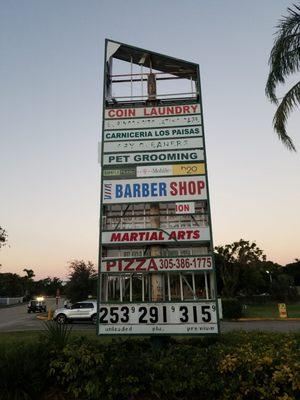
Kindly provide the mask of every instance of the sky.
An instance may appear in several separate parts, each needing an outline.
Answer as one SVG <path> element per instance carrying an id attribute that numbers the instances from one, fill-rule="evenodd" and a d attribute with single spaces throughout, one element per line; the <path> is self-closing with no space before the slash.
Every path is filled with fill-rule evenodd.
<path id="1" fill-rule="evenodd" d="M 66 277 L 68 261 L 75 259 L 91 260 L 97 264 L 99 217 L 100 168 L 98 162 L 98 143 L 101 139 L 104 39 L 108 38 L 200 64 L 214 245 L 222 245 L 241 239 L 255 241 L 265 252 L 268 259 L 284 265 L 300 257 L 300 162 L 299 109 L 289 118 L 288 131 L 293 138 L 299 153 L 290 153 L 277 138 L 272 129 L 272 120 L 275 108 L 265 97 L 264 91 L 268 70 L 268 59 L 274 38 L 275 26 L 292 2 L 281 0 L 218 0 L 153 0 L 149 2 L 138 0 L 116 0 L 108 2 L 103 0 L 7 0 L 0 3 L 0 224 L 8 233 L 8 245 L 0 250 L 0 271 L 23 274 L 24 267 L 33 269 L 38 279 L 50 276 Z M 287 87 L 281 87 L 278 93 L 284 93 Z"/>

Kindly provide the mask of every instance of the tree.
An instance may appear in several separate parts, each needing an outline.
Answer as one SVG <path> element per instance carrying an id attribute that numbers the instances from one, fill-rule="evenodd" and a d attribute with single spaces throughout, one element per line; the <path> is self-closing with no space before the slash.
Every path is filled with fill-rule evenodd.
<path id="1" fill-rule="evenodd" d="M 237 293 L 238 290 L 242 290 L 248 294 L 253 294 L 253 292 L 259 291 L 264 284 L 264 281 L 259 269 L 260 264 L 265 261 L 266 257 L 261 249 L 254 243 L 240 239 L 239 241 L 223 246 L 219 246 L 215 247 L 216 253 L 216 261 L 217 271 L 221 280 L 220 284 L 222 292 L 225 297 L 234 297 Z"/>
<path id="2" fill-rule="evenodd" d="M 36 295 L 42 294 L 43 295 L 52 296 L 56 296 L 57 290 L 58 288 L 61 292 L 62 291 L 63 285 L 63 283 L 61 279 L 56 277 L 52 278 L 48 277 L 47 278 L 39 280 L 35 282 L 34 283 L 34 291 Z"/>
<path id="3" fill-rule="evenodd" d="M 90 295 L 96 298 L 97 290 L 97 274 L 93 263 L 89 261 L 85 262 L 82 260 L 74 260 L 69 263 L 69 267 L 70 271 L 69 276 L 69 281 L 66 286 L 65 291 L 68 298 L 73 302 L 87 299 Z"/>
<path id="4" fill-rule="evenodd" d="M 22 277 L 17 274 L 13 273 L 0 273 L 0 297 L 19 297 L 24 296 L 24 282 Z"/>
<path id="5" fill-rule="evenodd" d="M 26 276 L 24 278 L 23 276 L 25 290 L 25 294 L 26 298 L 30 298 L 33 292 L 34 284 L 33 278 L 35 275 L 33 270 L 31 269 L 24 268 L 23 271 L 26 272 Z"/>
<path id="6" fill-rule="evenodd" d="M 296 258 L 294 262 L 286 265 L 286 273 L 293 278 L 293 284 L 296 286 L 300 286 L 300 259 Z"/>
<path id="7" fill-rule="evenodd" d="M 288 149 L 295 151 L 295 147 L 292 140 L 288 135 L 286 129 L 287 119 L 290 113 L 300 102 L 300 83 L 299 81 L 287 91 L 279 104 L 279 98 L 275 95 L 276 88 L 279 83 L 284 84 L 287 77 L 292 74 L 299 71 L 300 67 L 300 6 L 294 5 L 294 9 L 288 8 L 288 15 L 282 18 L 277 26 L 277 31 L 273 47 L 271 51 L 269 59 L 270 71 L 268 77 L 265 91 L 268 98 L 278 106 L 273 119 L 273 123 L 274 129 L 279 138 Z"/>
<path id="8" fill-rule="evenodd" d="M 7 233 L 5 229 L 0 226 L 0 248 L 6 245 L 7 243 Z"/>

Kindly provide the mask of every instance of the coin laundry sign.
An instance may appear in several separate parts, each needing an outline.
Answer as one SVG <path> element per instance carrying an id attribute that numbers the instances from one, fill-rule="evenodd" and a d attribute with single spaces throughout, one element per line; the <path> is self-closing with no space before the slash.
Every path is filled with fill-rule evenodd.
<path id="1" fill-rule="evenodd" d="M 120 118 L 130 118 L 134 117 L 157 116 L 181 115 L 190 114 L 195 114 L 200 113 L 200 104 L 190 104 L 188 105 L 164 106 L 159 107 L 127 108 L 119 108 L 110 109 L 105 111 L 105 118 L 109 119 Z"/>
<path id="2" fill-rule="evenodd" d="M 132 203 L 158 201 L 197 200 L 206 200 L 207 198 L 206 181 L 204 176 L 186 176 L 188 177 L 154 178 L 119 180 L 105 180 L 103 186 L 103 204 L 124 203 Z"/>

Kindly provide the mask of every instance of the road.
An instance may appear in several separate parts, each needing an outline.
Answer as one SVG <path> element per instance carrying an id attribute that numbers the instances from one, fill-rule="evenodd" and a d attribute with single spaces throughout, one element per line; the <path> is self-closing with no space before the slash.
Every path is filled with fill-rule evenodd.
<path id="1" fill-rule="evenodd" d="M 37 314 L 33 313 L 27 314 L 27 304 L 23 304 L 12 307 L 4 308 L 0 308 L 0 332 L 17 331 L 40 330 L 44 330 L 44 322 L 36 318 Z M 235 322 L 223 321 L 221 324 L 221 332 L 227 332 L 235 330 L 251 331 L 256 330 L 274 332 L 300 332 L 300 321 L 249 321 Z M 95 330 L 95 325 L 85 322 L 71 324 L 74 330 Z M 56 306 L 54 298 L 46 299 L 47 308 L 55 309 Z M 60 300 L 59 307 L 63 306 L 63 300 Z"/>

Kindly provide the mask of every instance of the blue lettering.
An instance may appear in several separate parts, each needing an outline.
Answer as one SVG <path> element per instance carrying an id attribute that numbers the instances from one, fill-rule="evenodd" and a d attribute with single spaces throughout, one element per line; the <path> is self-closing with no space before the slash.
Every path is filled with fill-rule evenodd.
<path id="1" fill-rule="evenodd" d="M 162 196 L 167 196 L 167 192 L 166 183 L 162 182 L 160 182 L 159 185 L 159 195 Z"/>
<path id="2" fill-rule="evenodd" d="M 118 184 L 116 184 L 115 188 L 116 194 L 116 198 L 121 198 L 122 196 L 122 185 Z"/>
<path id="3" fill-rule="evenodd" d="M 143 183 L 142 186 L 142 193 L 143 197 L 148 197 L 149 195 L 149 185 L 147 183 Z"/>
<path id="4" fill-rule="evenodd" d="M 157 183 L 151 183 L 151 194 L 153 197 L 158 195 L 157 192 Z"/>
<path id="5" fill-rule="evenodd" d="M 124 198 L 128 197 L 131 198 L 132 196 L 130 185 L 131 184 L 126 184 L 125 187 L 124 194 Z"/>
<path id="6" fill-rule="evenodd" d="M 133 184 L 133 197 L 141 197 L 140 190 L 140 185 L 138 184 Z"/>

